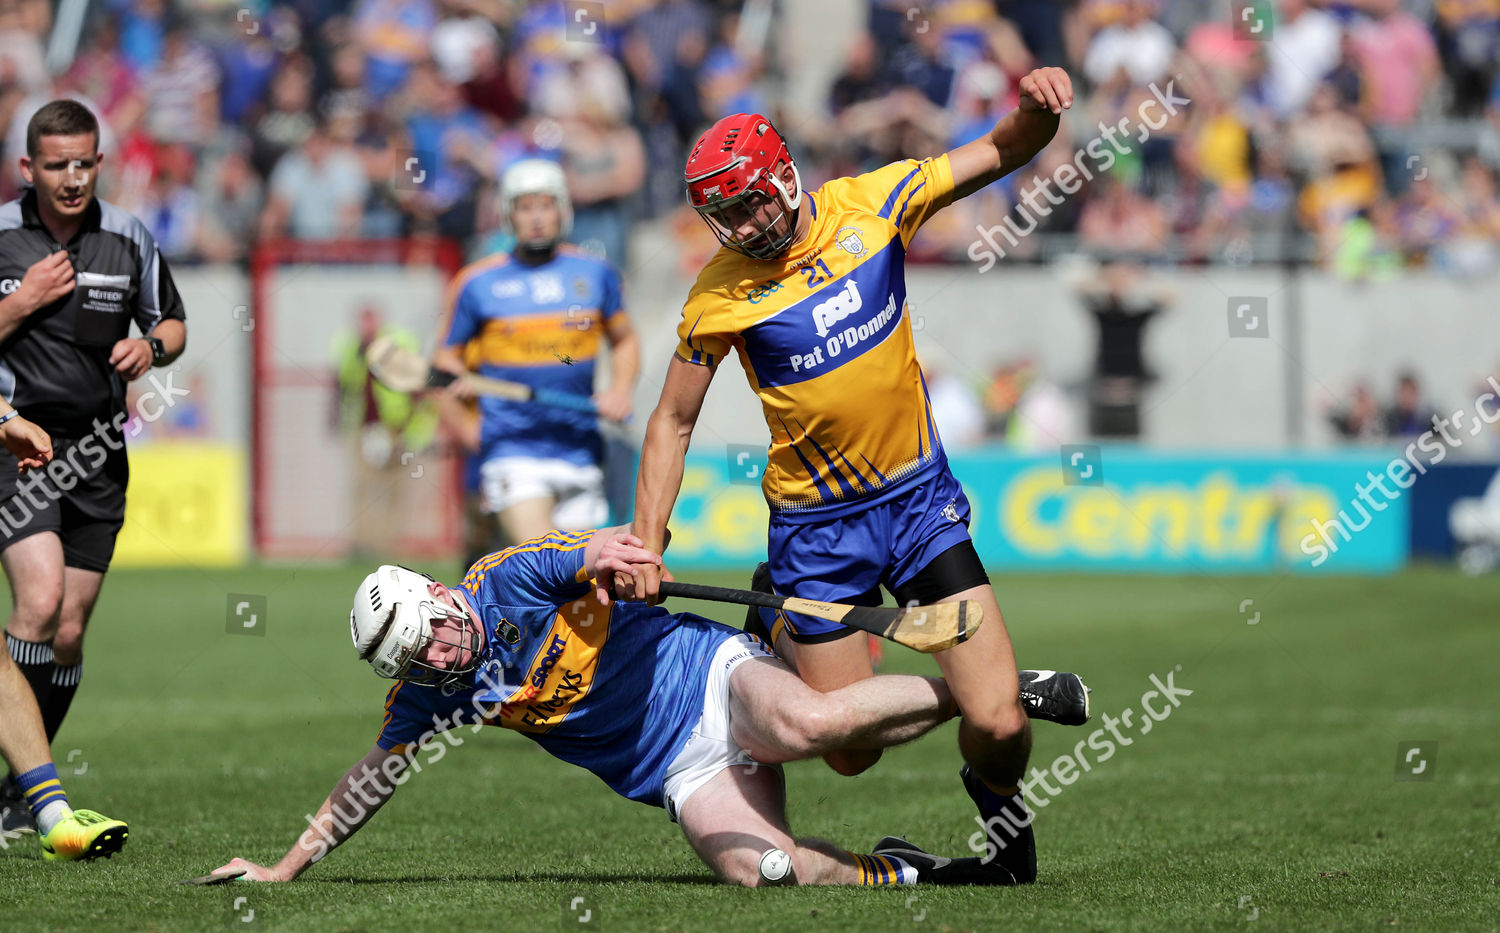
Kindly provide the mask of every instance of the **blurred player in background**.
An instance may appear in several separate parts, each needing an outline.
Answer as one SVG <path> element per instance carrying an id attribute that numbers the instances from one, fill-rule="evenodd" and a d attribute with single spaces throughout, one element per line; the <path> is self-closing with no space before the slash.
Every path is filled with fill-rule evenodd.
<path id="1" fill-rule="evenodd" d="M 0 279 L 7 297 L 0 301 L 0 387 L 13 405 L 53 437 L 57 460 L 67 465 L 18 484 L 14 456 L 0 453 L 0 512 L 5 515 L 0 560 L 11 587 L 14 607 L 6 627 L 7 648 L 35 692 L 49 742 L 56 736 L 81 681 L 83 635 L 113 555 L 116 537 L 123 523 L 129 470 L 124 437 L 126 383 L 176 359 L 186 346 L 184 306 L 154 240 L 138 219 L 94 196 L 101 160 L 98 123 L 91 111 L 73 100 L 56 100 L 39 109 L 27 127 L 27 155 L 20 159 L 21 172 L 32 188 L 0 209 Z M 21 831 L 32 825 L 28 811 L 11 805 L 4 828 Z M 15 802 L 20 790 L 8 779 L 0 797 Z M 128 336 L 132 320 L 143 336 Z"/>
<path id="2" fill-rule="evenodd" d="M 722 881 L 734 884 L 1000 884 L 976 858 L 936 858 L 903 839 L 885 837 L 870 854 L 856 854 L 821 839 L 795 838 L 787 825 L 782 762 L 811 758 L 838 746 L 882 747 L 911 741 L 956 714 L 953 697 L 941 678 L 887 675 L 824 694 L 808 687 L 756 637 L 694 615 L 634 604 L 601 607 L 591 581 L 661 560 L 623 527 L 578 533 L 557 532 L 489 556 L 471 569 L 460 586 L 451 588 L 412 570 L 386 564 L 367 577 L 356 592 L 349 624 L 358 654 L 382 676 L 399 680 L 386 697 L 384 720 L 374 747 L 344 775 L 281 861 L 267 868 L 238 858 L 214 871 L 256 881 L 290 881 L 361 828 L 410 776 L 406 771 L 420 752 L 431 761 L 454 740 L 435 737 L 452 729 L 492 725 L 519 731 L 558 758 L 587 769 L 625 798 L 665 809 L 697 853 Z"/>
<path id="3" fill-rule="evenodd" d="M 0 804 L 5 809 L 0 815 L 9 824 L 9 808 L 23 809 L 40 838 L 46 860 L 86 860 L 119 852 L 128 837 L 127 825 L 89 810 L 72 810 L 50 753 L 47 733 L 31 687 L 8 653 L 0 651 L 0 754 L 16 776 L 20 800 Z M 14 457 L 21 472 L 45 466 L 52 458 L 52 443 L 46 432 L 22 417 L 11 406 L 0 399 L 0 443 Z M 8 838 L 23 831 L 0 833 L 0 838 Z"/>
<path id="4" fill-rule="evenodd" d="M 433 365 L 458 375 L 472 368 L 483 375 L 593 398 L 599 417 L 554 407 L 489 398 L 482 399 L 480 484 L 486 510 L 495 514 L 506 544 L 537 538 L 552 528 L 573 529 L 601 526 L 608 516 L 599 418 L 622 423 L 631 414 L 631 394 L 639 371 L 639 342 L 623 307 L 620 276 L 610 265 L 562 243 L 572 221 L 565 174 L 556 163 L 530 158 L 515 163 L 502 177 L 501 208 L 517 239 L 514 251 L 485 258 L 463 269 L 450 286 L 446 326 Z M 602 392 L 594 394 L 594 376 L 602 344 L 608 344 L 610 382 Z M 472 341 L 478 344 L 477 361 L 466 366 L 462 351 Z"/>
<path id="5" fill-rule="evenodd" d="M 429 397 L 396 391 L 372 377 L 366 358 L 367 348 L 378 338 L 386 338 L 407 351 L 420 352 L 421 343 L 417 335 L 398 325 L 382 321 L 379 308 L 369 303 L 358 311 L 355 329 L 339 336 L 332 351 L 337 373 L 339 427 L 349 442 L 350 456 L 355 465 L 354 540 L 355 554 L 368 555 L 381 543 L 400 539 L 402 530 L 423 519 L 425 504 L 420 487 L 413 483 L 412 456 L 424 452 L 434 440 L 440 419 L 437 406 Z"/>
<path id="6" fill-rule="evenodd" d="M 964 784 L 987 825 L 996 820 L 1024 828 L 989 864 L 1011 883 L 1035 881 L 1037 863 L 1029 816 L 1019 792 L 1032 744 L 1014 654 L 994 593 L 968 533 L 969 504 L 949 468 L 936 430 L 905 307 L 904 252 L 921 225 L 940 209 L 1025 165 L 1052 139 L 1072 98 L 1071 80 L 1061 68 L 1040 68 L 1020 79 L 1020 103 L 984 136 L 936 158 L 899 162 L 807 193 L 780 133 L 761 115 L 740 113 L 720 120 L 699 139 L 684 168 L 690 201 L 723 244 L 690 292 L 660 400 L 648 423 L 637 487 L 634 527 L 648 549 L 660 550 L 682 479 L 686 449 L 717 364 L 734 349 L 763 405 L 772 440 L 763 488 L 770 506 L 769 581 L 777 592 L 821 601 L 879 605 L 882 584 L 903 605 L 970 599 L 980 601 L 987 622 L 971 641 L 935 655 L 964 712 L 959 739 Z M 780 613 L 770 627 L 774 643 L 807 683 L 818 690 L 837 690 L 873 675 L 865 640 L 849 627 Z M 646 566 L 637 578 L 617 581 L 618 592 L 658 600 L 658 570 Z M 840 773 L 858 773 L 878 760 L 879 750 L 850 750 L 827 757 Z"/>

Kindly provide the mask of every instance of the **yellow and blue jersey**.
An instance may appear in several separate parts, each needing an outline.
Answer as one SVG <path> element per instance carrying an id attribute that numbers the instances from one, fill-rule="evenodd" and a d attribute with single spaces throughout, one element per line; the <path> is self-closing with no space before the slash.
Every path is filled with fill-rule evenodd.
<path id="1" fill-rule="evenodd" d="M 675 614 L 639 603 L 617 603 L 605 610 L 594 600 L 582 557 L 591 531 L 575 533 L 555 532 L 485 557 L 471 567 L 460 588 L 484 628 L 486 643 L 481 664 L 467 683 L 447 689 L 400 682 L 387 693 L 385 718 L 377 742 L 381 748 L 401 753 L 426 736 L 460 725 L 480 723 L 509 728 L 526 735 L 556 757 L 591 771 L 623 797 L 661 807 L 665 773 L 701 716 L 709 664 L 720 644 L 740 631 L 687 613 Z"/>
<path id="2" fill-rule="evenodd" d="M 905 251 L 922 223 L 953 200 L 953 179 L 947 156 L 899 162 L 860 176 L 833 180 L 806 196 L 812 222 L 808 235 L 779 259 L 762 262 L 722 247 L 692 287 L 679 328 L 678 356 L 687 363 L 714 366 L 732 350 L 737 353 L 752 388 L 760 397 L 771 439 L 763 490 L 772 510 L 784 516 L 830 517 L 861 509 L 931 475 L 945 463 L 906 313 Z"/>
<path id="3" fill-rule="evenodd" d="M 565 245 L 548 262 L 532 267 L 500 253 L 467 266 L 455 278 L 448 290 L 450 326 L 443 345 L 453 348 L 474 342 L 474 368 L 482 375 L 586 397 L 593 395 L 596 364 L 609 326 L 624 313 L 620 276 L 608 263 Z M 599 463 L 602 445 L 595 416 L 551 406 L 484 397 L 481 452 L 485 460 L 504 455 L 561 459 L 585 465 Z"/>

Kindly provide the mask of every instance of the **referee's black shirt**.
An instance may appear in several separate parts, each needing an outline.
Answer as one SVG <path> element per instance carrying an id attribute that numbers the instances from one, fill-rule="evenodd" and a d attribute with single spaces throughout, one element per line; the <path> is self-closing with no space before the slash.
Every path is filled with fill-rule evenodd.
<path id="1" fill-rule="evenodd" d="M 60 245 L 38 217 L 35 189 L 28 189 L 19 199 L 0 206 L 0 298 L 8 297 L 18 288 L 29 267 L 59 249 L 67 249 L 76 275 L 73 292 L 31 314 L 0 346 L 0 393 L 29 420 L 62 437 L 78 437 L 94 430 L 94 418 L 107 423 L 125 407 L 125 383 L 108 362 L 114 344 L 128 335 L 132 318 L 146 335 L 164 318 L 185 320 L 184 306 L 151 234 L 139 220 L 112 204 L 94 199 L 85 213 L 82 226 L 69 243 Z"/>

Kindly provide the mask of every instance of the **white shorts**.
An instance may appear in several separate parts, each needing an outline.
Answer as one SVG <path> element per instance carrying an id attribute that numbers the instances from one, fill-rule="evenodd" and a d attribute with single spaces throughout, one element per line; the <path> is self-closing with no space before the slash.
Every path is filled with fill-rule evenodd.
<path id="1" fill-rule="evenodd" d="M 750 754 L 733 743 L 730 727 L 730 676 L 739 665 L 754 658 L 775 658 L 774 654 L 758 639 L 747 634 L 739 634 L 724 641 L 712 657 L 704 693 L 703 710 L 687 742 L 669 766 L 664 781 L 664 805 L 672 822 L 677 822 L 681 808 L 690 796 L 720 772 L 731 766 L 756 764 Z"/>
<path id="2" fill-rule="evenodd" d="M 480 468 L 480 488 L 486 512 L 497 513 L 523 501 L 550 498 L 557 502 L 550 521 L 553 527 L 570 530 L 598 527 L 608 520 L 608 507 L 604 492 L 604 473 L 598 465 L 582 465 L 558 459 L 504 456 L 485 461 Z"/>

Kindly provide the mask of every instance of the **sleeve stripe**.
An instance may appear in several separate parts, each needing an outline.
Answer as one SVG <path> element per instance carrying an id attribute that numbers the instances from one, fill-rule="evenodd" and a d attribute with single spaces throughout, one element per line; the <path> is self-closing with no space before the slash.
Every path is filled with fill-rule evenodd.
<path id="1" fill-rule="evenodd" d="M 586 546 L 594 531 L 576 533 L 554 532 L 540 538 L 491 554 L 477 563 L 470 569 L 463 582 L 472 585 L 482 581 L 485 572 L 497 566 L 513 555 L 544 550 L 575 551 Z"/>
<path id="2" fill-rule="evenodd" d="M 924 180 L 913 188 L 908 194 L 897 214 L 896 226 L 900 227 L 903 221 L 905 212 L 915 194 L 923 188 L 926 182 Z"/>
<path id="3" fill-rule="evenodd" d="M 879 216 L 885 219 L 890 219 L 890 215 L 895 206 L 897 198 L 911 180 L 915 176 L 922 170 L 920 165 L 910 171 L 893 189 L 879 212 Z"/>

